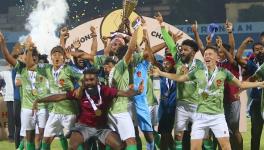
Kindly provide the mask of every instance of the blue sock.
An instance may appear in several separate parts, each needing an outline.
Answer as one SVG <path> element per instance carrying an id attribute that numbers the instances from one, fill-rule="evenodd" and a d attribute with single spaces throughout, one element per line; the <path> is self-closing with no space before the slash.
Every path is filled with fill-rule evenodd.
<path id="1" fill-rule="evenodd" d="M 153 140 L 151 143 L 147 143 L 146 146 L 147 150 L 154 150 L 155 145 Z"/>

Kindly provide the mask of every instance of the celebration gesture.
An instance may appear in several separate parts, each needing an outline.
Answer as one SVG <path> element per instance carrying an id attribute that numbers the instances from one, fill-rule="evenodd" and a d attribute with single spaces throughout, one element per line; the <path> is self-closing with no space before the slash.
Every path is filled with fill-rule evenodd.
<path id="1" fill-rule="evenodd" d="M 248 37 L 241 43 L 244 45 L 248 45 L 253 43 L 254 41 L 252 37 Z"/>
<path id="2" fill-rule="evenodd" d="M 212 38 L 210 34 L 206 37 L 206 44 L 208 45 L 212 43 Z"/>
<path id="3" fill-rule="evenodd" d="M 93 26 L 90 27 L 91 35 L 92 37 L 96 37 L 97 36 L 96 32 L 96 28 Z"/>
<path id="4" fill-rule="evenodd" d="M 219 36 L 217 36 L 216 39 L 216 43 L 219 48 L 223 46 L 222 38 Z"/>
<path id="5" fill-rule="evenodd" d="M 157 77 L 160 76 L 160 72 L 161 72 L 159 68 L 157 67 L 152 67 L 150 70 L 150 75 L 153 76 Z"/>
<path id="6" fill-rule="evenodd" d="M 158 21 L 160 25 L 163 23 L 163 17 L 161 13 L 159 12 L 156 14 L 158 15 L 153 17 Z"/>
<path id="7" fill-rule="evenodd" d="M 63 27 L 60 31 L 60 37 L 66 40 L 67 39 L 69 38 L 68 28 L 67 27 Z"/>
<path id="8" fill-rule="evenodd" d="M 4 36 L 0 31 L 0 46 L 3 46 L 5 44 L 5 40 Z"/>
<path id="9" fill-rule="evenodd" d="M 192 32 L 194 33 L 198 32 L 198 25 L 196 20 L 194 24 L 192 24 Z"/>
<path id="10" fill-rule="evenodd" d="M 80 40 L 78 39 L 76 39 L 73 43 L 74 50 L 75 49 L 79 49 L 81 46 Z"/>
<path id="11" fill-rule="evenodd" d="M 225 27 L 228 33 L 231 33 L 233 29 L 233 24 L 227 20 L 226 19 Z"/>
<path id="12" fill-rule="evenodd" d="M 173 32 L 172 37 L 173 39 L 176 44 L 180 39 L 184 38 L 183 37 L 183 32 L 179 31 L 175 34 Z"/>

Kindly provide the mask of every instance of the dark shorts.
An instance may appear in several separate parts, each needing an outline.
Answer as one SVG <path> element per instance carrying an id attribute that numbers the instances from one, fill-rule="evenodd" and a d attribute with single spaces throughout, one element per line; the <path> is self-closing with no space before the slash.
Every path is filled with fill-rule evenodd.
<path id="1" fill-rule="evenodd" d="M 174 126 L 175 113 L 166 113 L 164 111 L 159 121 L 158 131 L 160 134 L 167 133 L 171 133 Z"/>
<path id="2" fill-rule="evenodd" d="M 80 123 L 76 123 L 74 127 L 71 129 L 71 133 L 74 132 L 78 132 L 83 135 L 84 142 L 88 140 L 92 137 L 96 137 L 97 138 L 104 144 L 105 144 L 106 139 L 110 132 L 111 132 L 113 131 L 107 128 L 102 128 L 98 129 L 93 127 L 90 127 L 86 125 Z"/>
<path id="3" fill-rule="evenodd" d="M 233 130 L 239 129 L 240 113 L 240 101 L 238 100 L 239 101 L 235 101 L 231 103 L 225 103 L 224 105 L 225 115 L 226 121 L 228 126 L 232 133 L 232 129 Z"/>

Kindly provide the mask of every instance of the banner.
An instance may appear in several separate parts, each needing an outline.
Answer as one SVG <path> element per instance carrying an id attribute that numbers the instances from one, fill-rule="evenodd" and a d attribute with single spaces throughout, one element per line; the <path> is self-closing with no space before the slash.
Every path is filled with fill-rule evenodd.
<path id="1" fill-rule="evenodd" d="M 121 22 L 122 9 L 118 9 L 110 13 L 104 17 L 89 21 L 69 31 L 70 36 L 68 40 L 67 39 L 66 48 L 68 49 L 72 49 L 74 45 L 72 45 L 75 40 L 79 39 L 81 43 L 81 45 L 80 49 L 86 51 L 86 52 L 90 52 L 90 50 L 92 42 L 92 37 L 90 36 L 91 32 L 90 31 L 90 27 L 93 26 L 96 28 L 98 45 L 98 50 L 103 50 L 104 46 L 100 38 L 100 37 L 105 36 L 110 36 L 110 32 L 115 32 L 118 28 Z M 161 32 L 160 26 L 156 19 L 148 17 L 142 16 L 146 20 L 147 28 L 151 46 L 155 46 L 156 45 L 164 42 L 163 39 Z M 165 24 L 166 28 L 172 31 L 172 32 L 176 33 L 179 31 L 183 32 L 174 26 L 166 23 Z M 183 39 L 179 40 L 177 44 L 180 45 L 183 40 L 187 39 L 191 39 L 192 38 L 185 33 L 183 33 Z M 134 11 L 129 18 L 131 22 L 137 18 L 138 16 Z M 142 38 L 142 31 L 139 31 L 138 39 L 141 40 Z M 199 52 L 196 57 L 202 60 L 203 60 L 201 53 Z M 164 50 L 163 50 L 158 53 L 158 54 L 162 56 L 164 55 Z"/>

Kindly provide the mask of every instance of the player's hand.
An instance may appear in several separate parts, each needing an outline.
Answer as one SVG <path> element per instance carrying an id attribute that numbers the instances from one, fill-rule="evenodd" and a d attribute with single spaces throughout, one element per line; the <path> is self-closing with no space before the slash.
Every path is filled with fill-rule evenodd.
<path id="1" fill-rule="evenodd" d="M 252 37 L 248 37 L 241 43 L 246 46 L 252 44 L 254 41 Z"/>
<path id="2" fill-rule="evenodd" d="M 35 48 L 35 46 L 32 40 L 32 38 L 33 37 L 29 36 L 25 39 L 27 40 L 24 42 L 25 49 L 31 51 Z"/>
<path id="3" fill-rule="evenodd" d="M 72 57 L 72 53 L 71 49 L 65 49 L 65 54 L 67 59 L 71 59 Z"/>
<path id="4" fill-rule="evenodd" d="M 208 45 L 212 43 L 212 38 L 210 34 L 206 37 L 206 44 Z"/>
<path id="5" fill-rule="evenodd" d="M 183 38 L 183 32 L 179 31 L 175 34 L 173 32 L 172 36 L 175 43 L 177 43 L 179 40 Z"/>
<path id="6" fill-rule="evenodd" d="M 194 33 L 198 32 L 198 25 L 196 20 L 194 24 L 192 24 L 192 32 Z"/>
<path id="7" fill-rule="evenodd" d="M 233 24 L 227 20 L 226 19 L 225 27 L 228 33 L 231 33 L 233 29 Z"/>
<path id="8" fill-rule="evenodd" d="M 264 81 L 258 83 L 261 84 L 257 87 L 261 88 L 264 88 Z"/>
<path id="9" fill-rule="evenodd" d="M 143 93 L 144 89 L 144 81 L 143 78 L 139 85 L 137 93 L 139 94 Z"/>
<path id="10" fill-rule="evenodd" d="M 32 111 L 32 116 L 34 116 L 34 115 L 38 110 L 38 100 L 36 100 L 33 102 Z"/>
<path id="11" fill-rule="evenodd" d="M 152 67 L 150 70 L 150 75 L 153 76 L 158 76 L 156 77 L 160 76 L 161 71 L 160 70 L 158 67 Z"/>
<path id="12" fill-rule="evenodd" d="M 78 39 L 76 39 L 73 43 L 74 50 L 75 49 L 79 49 L 81 46 L 80 40 Z"/>
<path id="13" fill-rule="evenodd" d="M 63 27 L 60 31 L 60 37 L 66 40 L 67 39 L 69 38 L 68 28 L 67 27 Z"/>
<path id="14" fill-rule="evenodd" d="M 5 44 L 5 40 L 4 36 L 0 31 L 0 46 L 6 45 Z"/>
<path id="15" fill-rule="evenodd" d="M 153 17 L 158 21 L 160 25 L 163 23 L 163 17 L 161 13 L 159 12 L 156 14 L 158 15 Z"/>
<path id="16" fill-rule="evenodd" d="M 219 36 L 217 36 L 216 39 L 216 43 L 219 48 L 223 46 L 222 38 Z"/>
<path id="17" fill-rule="evenodd" d="M 96 32 L 96 28 L 93 26 L 90 27 L 91 35 L 92 37 L 96 37 L 97 36 Z"/>
<path id="18" fill-rule="evenodd" d="M 189 70 L 187 63 L 186 65 L 183 65 L 180 70 L 181 74 L 184 74 L 182 75 L 187 74 L 188 74 Z"/>

